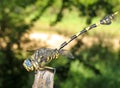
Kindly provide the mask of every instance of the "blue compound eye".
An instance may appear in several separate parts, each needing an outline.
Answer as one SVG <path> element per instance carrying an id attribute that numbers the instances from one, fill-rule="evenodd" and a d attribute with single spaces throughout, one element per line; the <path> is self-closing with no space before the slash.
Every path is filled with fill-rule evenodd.
<path id="1" fill-rule="evenodd" d="M 32 65 L 31 61 L 28 59 L 26 59 L 24 63 L 29 67 L 33 66 Z"/>

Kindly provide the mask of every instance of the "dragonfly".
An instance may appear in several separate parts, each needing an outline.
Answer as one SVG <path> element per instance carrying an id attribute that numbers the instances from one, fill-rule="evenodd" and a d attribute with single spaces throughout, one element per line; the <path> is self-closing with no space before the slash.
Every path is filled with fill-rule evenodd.
<path id="1" fill-rule="evenodd" d="M 69 58 L 72 58 L 73 60 L 74 57 L 71 52 L 69 52 L 66 50 L 62 49 L 58 50 L 59 49 L 52 49 L 43 47 L 38 49 L 37 50 L 32 50 L 32 53 L 34 51 L 34 53 L 28 58 L 24 61 L 23 65 L 27 71 L 40 70 L 48 69 L 49 70 L 56 70 L 54 68 L 46 66 L 50 61 L 51 63 L 51 60 L 56 59 L 58 59 L 59 56 L 65 56 Z"/>
<path id="2" fill-rule="evenodd" d="M 113 22 L 112 21 L 119 12 L 119 11 L 116 12 L 107 16 L 102 19 L 97 23 L 91 25 L 85 28 L 79 32 L 74 35 L 71 36 L 69 40 L 62 43 L 58 49 L 57 48 L 53 49 L 49 48 L 40 48 L 32 51 L 34 51 L 34 52 L 30 57 L 25 60 L 24 60 L 23 64 L 24 68 L 28 71 L 32 71 L 36 70 L 34 71 L 40 70 L 51 69 L 53 70 L 54 68 L 47 66 L 45 66 L 53 60 L 55 59 L 59 59 L 57 58 L 62 55 L 65 56 L 72 58 L 74 58 L 74 56 L 69 52 L 65 51 L 67 50 L 62 49 L 70 43 L 70 42 L 74 40 L 79 36 L 83 34 L 92 29 L 93 29 L 99 25 L 109 25 Z"/>

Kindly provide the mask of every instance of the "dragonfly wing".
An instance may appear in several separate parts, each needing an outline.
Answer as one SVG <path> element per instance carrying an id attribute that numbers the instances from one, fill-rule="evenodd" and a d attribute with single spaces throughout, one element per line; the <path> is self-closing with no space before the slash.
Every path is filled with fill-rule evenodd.
<path id="1" fill-rule="evenodd" d="M 61 52 L 60 50 L 60 54 L 69 58 L 74 59 L 74 55 L 70 52 L 66 50 L 62 50 Z"/>

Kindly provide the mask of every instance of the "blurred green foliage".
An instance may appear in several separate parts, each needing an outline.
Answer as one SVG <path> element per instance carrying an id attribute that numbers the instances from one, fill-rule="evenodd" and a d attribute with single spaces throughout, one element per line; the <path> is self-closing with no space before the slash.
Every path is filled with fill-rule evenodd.
<path id="1" fill-rule="evenodd" d="M 61 21 L 65 14 L 64 13 L 65 9 L 70 11 L 75 10 L 79 12 L 79 17 L 85 16 L 87 19 L 85 23 L 90 24 L 92 20 L 95 16 L 102 15 L 107 13 L 108 14 L 120 8 L 119 4 L 120 0 L 85 0 L 32 0 L 1 0 L 0 5 L 0 88 L 30 88 L 33 82 L 34 73 L 33 72 L 29 73 L 23 68 L 22 63 L 25 57 L 26 59 L 28 54 L 24 51 L 24 47 L 20 44 L 25 44 L 30 42 L 29 39 L 25 38 L 23 39 L 24 34 L 29 32 L 29 30 L 37 20 L 40 20 L 41 16 L 44 14 L 50 15 L 53 14 L 55 15 L 55 19 L 51 22 L 51 25 L 55 25 L 56 23 Z M 55 78 L 55 88 L 109 88 L 119 88 L 120 84 L 120 78 L 119 80 L 120 73 L 119 69 L 120 65 L 119 61 L 120 57 L 120 49 L 117 51 L 113 51 L 110 46 L 105 46 L 107 47 L 102 46 L 102 43 L 95 45 L 89 48 L 86 48 L 82 49 L 81 46 L 85 46 L 84 45 L 81 40 L 79 40 L 76 45 L 71 50 L 72 53 L 76 56 L 76 60 L 69 60 L 63 57 L 57 61 L 54 61 L 51 65 L 51 66 L 55 66 L 57 70 Z M 75 52 L 79 52 L 76 55 Z"/>

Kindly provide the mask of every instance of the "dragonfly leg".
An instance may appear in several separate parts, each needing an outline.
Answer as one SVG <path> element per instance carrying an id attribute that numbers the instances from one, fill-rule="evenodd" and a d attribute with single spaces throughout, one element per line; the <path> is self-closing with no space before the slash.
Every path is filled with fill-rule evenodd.
<path id="1" fill-rule="evenodd" d="M 44 70 L 49 70 L 49 71 L 54 73 L 55 75 L 56 71 L 56 68 L 51 67 L 47 66 L 43 66 L 45 67 L 39 67 L 39 70 L 43 71 Z"/>
<path id="2" fill-rule="evenodd" d="M 56 71 L 56 68 L 45 66 L 44 68 L 48 70 L 53 72 L 55 76 Z"/>

